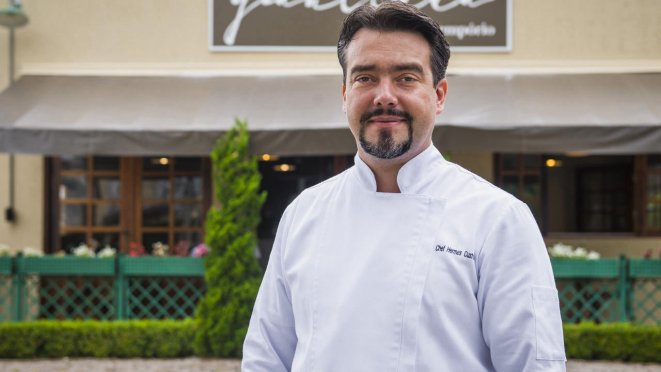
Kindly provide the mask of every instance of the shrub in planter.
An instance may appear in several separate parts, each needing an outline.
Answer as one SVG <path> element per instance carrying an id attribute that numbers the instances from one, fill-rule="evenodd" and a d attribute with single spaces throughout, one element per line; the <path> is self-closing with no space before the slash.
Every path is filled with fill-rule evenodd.
<path id="1" fill-rule="evenodd" d="M 250 155 L 248 148 L 249 136 L 246 123 L 237 120 L 236 125 L 217 142 L 212 152 L 214 191 L 221 208 L 211 208 L 207 214 L 205 230 L 206 242 L 209 252 L 205 257 L 205 278 L 207 285 L 207 292 L 205 297 L 199 301 L 197 309 L 197 332 L 194 344 L 196 356 L 240 357 L 250 318 L 263 273 L 254 253 L 257 244 L 256 229 L 259 223 L 261 209 L 266 197 L 266 192 L 259 192 L 261 176 L 258 170 L 257 158 Z"/>

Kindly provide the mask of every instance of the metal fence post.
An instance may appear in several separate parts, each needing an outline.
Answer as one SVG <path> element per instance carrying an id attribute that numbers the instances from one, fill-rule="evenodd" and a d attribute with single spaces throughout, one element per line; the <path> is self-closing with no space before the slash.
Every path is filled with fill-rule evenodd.
<path id="1" fill-rule="evenodd" d="M 629 296 L 630 292 L 628 289 L 630 284 L 627 270 L 627 266 L 628 261 L 624 255 L 619 255 L 620 263 L 620 288 L 621 322 L 627 322 L 631 318 L 629 312 L 629 306 L 630 300 Z"/>
<path id="2" fill-rule="evenodd" d="M 22 309 L 21 308 L 22 299 L 23 283 L 21 269 L 22 254 L 18 253 L 15 259 L 15 266 L 13 281 L 13 301 L 12 305 L 13 309 L 12 313 L 12 317 L 14 321 L 20 321 Z"/>

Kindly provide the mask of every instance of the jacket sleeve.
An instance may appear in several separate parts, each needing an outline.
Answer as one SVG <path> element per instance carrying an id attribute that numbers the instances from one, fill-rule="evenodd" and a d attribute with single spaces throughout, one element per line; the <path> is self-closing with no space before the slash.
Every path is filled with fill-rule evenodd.
<path id="1" fill-rule="evenodd" d="M 488 232 L 478 258 L 478 305 L 482 319 L 483 335 L 486 343 L 489 347 L 493 364 L 497 371 L 565 371 L 565 359 L 562 323 L 560 313 L 558 296 L 548 253 L 536 223 L 529 209 L 524 203 L 517 201 L 505 210 L 496 220 Z"/>
<path id="2" fill-rule="evenodd" d="M 275 240 L 253 310 L 243 348 L 242 372 L 290 372 L 297 343 L 297 339 L 290 290 L 283 273 L 282 262 L 283 251 L 287 241 L 287 234 L 291 220 L 291 213 L 293 204 L 288 207 L 280 221 Z"/>

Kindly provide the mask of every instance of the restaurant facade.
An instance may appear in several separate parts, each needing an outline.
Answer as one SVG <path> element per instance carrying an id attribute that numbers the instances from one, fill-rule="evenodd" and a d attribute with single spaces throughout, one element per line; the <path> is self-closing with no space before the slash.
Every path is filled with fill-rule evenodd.
<path id="1" fill-rule="evenodd" d="M 27 245 L 47 252 L 68 251 L 82 242 L 100 248 L 108 244 L 126 252 L 131 243 L 140 243 L 149 251 L 155 242 L 196 245 L 204 241 L 204 217 L 214 201 L 209 154 L 216 139 L 238 119 L 248 120 L 252 152 L 259 157 L 264 189 L 269 193 L 258 232 L 262 265 L 266 262 L 281 213 L 299 192 L 350 167 L 357 147 L 342 113 L 342 74 L 334 49 L 342 16 L 356 4 L 344 1 L 316 2 L 252 2 L 161 0 L 96 2 L 25 0 L 22 8 L 31 21 L 15 32 L 15 81 L 10 87 L 6 57 L 0 59 L 0 204 L 14 213 L 0 219 L 0 244 L 8 244 L 15 253 Z M 599 252 L 604 256 L 659 254 L 661 235 L 661 43 L 661 3 L 640 0 L 586 1 L 443 0 L 416 4 L 439 22 L 452 45 L 445 112 L 438 116 L 432 141 L 449 160 L 470 170 L 528 203 L 549 246 L 559 241 Z M 8 33 L 0 29 L 0 50 L 7 50 Z"/>

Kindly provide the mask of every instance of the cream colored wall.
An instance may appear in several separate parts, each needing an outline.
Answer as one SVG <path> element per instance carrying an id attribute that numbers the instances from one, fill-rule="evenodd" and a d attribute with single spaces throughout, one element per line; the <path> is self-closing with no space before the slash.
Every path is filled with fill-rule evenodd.
<path id="1" fill-rule="evenodd" d="M 30 18 L 30 24 L 17 31 L 17 54 L 19 70 L 25 74 L 48 74 L 61 73 L 84 74 L 162 74 L 202 72 L 226 73 L 230 70 L 277 70 L 302 71 L 315 70 L 322 73 L 338 73 L 339 66 L 334 53 L 226 53 L 208 51 L 207 0 L 57 0 L 26 0 L 23 8 Z M 450 72 L 482 72 L 497 69 L 517 69 L 552 72 L 565 69 L 591 71 L 661 71 L 661 24 L 658 20 L 661 9 L 661 2 L 654 0 L 527 0 L 513 2 L 513 51 L 509 53 L 454 53 L 450 62 Z M 4 47 L 5 40 L 0 40 L 0 49 Z M 0 74 L 6 74 L 6 69 L 0 69 Z M 0 75 L 0 81 L 7 78 Z"/>
<path id="2" fill-rule="evenodd" d="M 449 153 L 450 161 L 451 161 L 474 173 L 488 181 L 493 183 L 493 158 L 491 153 Z"/>
<path id="3" fill-rule="evenodd" d="M 16 220 L 13 224 L 5 220 L 5 210 L 8 205 L 9 194 L 8 187 L 8 173 L 9 155 L 0 153 L 0 209 L 2 213 L 0 217 L 0 243 L 9 245 L 13 253 L 22 250 L 26 245 L 37 249 L 43 249 L 44 202 L 44 157 L 36 155 L 17 155 L 14 160 L 15 178 L 15 188 L 14 193 Z"/>

